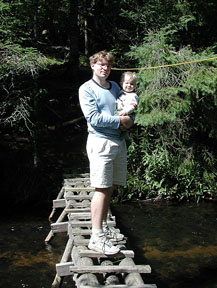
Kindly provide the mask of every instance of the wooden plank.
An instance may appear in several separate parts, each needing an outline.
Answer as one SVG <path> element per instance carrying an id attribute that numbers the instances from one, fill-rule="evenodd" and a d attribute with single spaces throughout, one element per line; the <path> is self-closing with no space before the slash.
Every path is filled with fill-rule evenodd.
<path id="1" fill-rule="evenodd" d="M 75 241 L 74 239 L 74 244 L 77 246 L 82 245 L 87 246 L 89 242 L 89 239 L 76 239 Z M 117 241 L 112 239 L 110 239 L 111 242 L 116 245 L 119 244 L 126 244 L 126 240 Z"/>
<path id="2" fill-rule="evenodd" d="M 66 212 L 69 213 L 73 213 L 86 212 L 90 212 L 90 207 L 80 207 L 82 208 L 76 207 L 78 208 L 72 208 L 66 209 Z"/>
<path id="3" fill-rule="evenodd" d="M 70 223 L 72 227 L 92 227 L 92 223 L 91 220 L 87 221 L 81 221 L 77 220 L 79 221 L 73 220 L 71 222 L 69 218 Z M 116 225 L 115 221 L 111 221 L 107 222 L 109 226 L 114 227 Z M 55 224 L 50 224 L 52 225 L 56 224 L 54 223 Z"/>
<path id="4" fill-rule="evenodd" d="M 65 212 L 66 209 L 64 209 L 56 221 L 56 225 L 57 223 L 61 223 L 64 219 L 67 214 L 66 210 Z M 48 242 L 54 237 L 54 235 L 52 228 L 50 232 L 48 235 L 45 240 L 45 242 L 49 243 Z M 70 203 L 67 203 L 66 206 L 66 208 L 69 208 Z"/>
<path id="5" fill-rule="evenodd" d="M 89 184 L 88 187 L 92 187 L 90 185 L 90 179 L 86 178 L 82 178 L 84 179 L 65 179 L 64 181 L 64 185 L 85 185 Z"/>
<path id="6" fill-rule="evenodd" d="M 61 199 L 63 197 L 64 191 L 64 189 L 63 186 L 57 196 L 56 200 Z M 50 214 L 48 219 L 51 220 L 56 210 L 56 209 L 54 206 Z"/>
<path id="7" fill-rule="evenodd" d="M 83 208 L 90 207 L 90 201 L 88 199 L 84 200 L 81 202 L 77 202 L 72 199 L 68 201 L 72 202 L 70 203 L 70 207 L 74 207 L 71 209 L 76 208 Z"/>
<path id="8" fill-rule="evenodd" d="M 134 258 L 135 254 L 132 250 L 122 250 L 118 253 L 114 255 L 106 255 L 102 253 L 97 252 L 92 250 L 88 250 L 88 249 L 86 250 L 79 250 L 80 257 L 85 257 L 98 258 L 102 257 L 103 258 L 107 258 L 116 257 L 120 258 L 121 257 L 125 257 Z"/>
<path id="9" fill-rule="evenodd" d="M 83 180 L 81 179 L 67 180 L 69 179 L 64 180 L 64 185 L 80 185 L 82 186 L 80 187 L 84 187 L 82 185 L 85 185 L 89 187 L 90 187 L 90 180 L 86 178 L 83 178 Z"/>
<path id="10" fill-rule="evenodd" d="M 92 230 L 90 229 L 86 229 L 82 228 L 84 229 L 78 229 L 81 227 L 73 228 L 72 227 L 69 222 L 68 224 L 68 233 L 70 236 L 77 235 L 88 235 L 92 234 Z"/>
<path id="11" fill-rule="evenodd" d="M 118 266 L 113 265 L 113 266 L 110 265 L 106 266 L 97 265 L 93 266 L 70 266 L 69 269 L 70 272 L 82 274 L 83 273 L 145 273 L 143 274 L 151 273 L 151 269 L 150 265 L 144 265 L 126 266 L 127 267 L 116 265 Z"/>
<path id="12" fill-rule="evenodd" d="M 71 192 L 75 191 L 76 192 L 83 191 L 90 192 L 95 191 L 95 188 L 91 187 L 75 187 L 65 186 L 65 191 L 67 192 Z"/>
<path id="13" fill-rule="evenodd" d="M 68 224 L 68 222 L 62 222 L 60 223 L 53 223 L 51 224 L 51 228 L 54 233 L 61 232 L 67 232 Z"/>
<path id="14" fill-rule="evenodd" d="M 78 212 L 74 213 L 70 213 L 69 218 L 70 220 L 77 219 L 90 219 L 91 217 L 91 213 L 89 212 L 83 212 L 79 213 L 81 212 Z"/>
<path id="15" fill-rule="evenodd" d="M 73 244 L 73 240 L 72 239 L 68 239 L 65 250 L 64 249 L 64 253 L 61 259 L 60 263 L 66 263 L 68 260 L 70 256 Z M 53 288 L 57 288 L 61 286 L 62 282 L 62 277 L 58 276 L 58 274 L 56 274 L 56 275 L 53 282 L 51 286 Z"/>
<path id="16" fill-rule="evenodd" d="M 73 213 L 69 213 L 68 217 L 70 220 L 87 219 L 91 219 L 91 213 L 89 212 L 83 212 L 83 211 L 80 213 L 79 209 L 78 212 Z M 109 216 L 108 221 L 108 222 L 111 221 L 115 221 L 115 216 Z"/>
<path id="17" fill-rule="evenodd" d="M 92 227 L 92 223 L 91 220 L 87 221 L 83 221 L 75 220 L 70 221 L 70 220 L 69 218 L 70 225 L 73 227 Z"/>
<path id="18" fill-rule="evenodd" d="M 57 274 L 59 277 L 68 276 L 74 274 L 74 273 L 70 271 L 70 268 L 73 264 L 73 262 L 67 262 L 65 263 L 57 263 L 56 266 L 56 270 Z"/>
<path id="19" fill-rule="evenodd" d="M 87 273 L 130 273 L 134 272 L 138 273 L 142 273 L 146 274 L 151 273 L 151 267 L 148 265 L 140 265 L 125 267 L 120 267 L 119 265 L 115 266 L 102 266 L 98 265 L 94 266 L 75 266 L 74 267 L 73 262 L 68 262 L 64 263 L 57 263 L 56 266 L 56 271 L 58 276 L 60 277 L 72 275 L 75 273 L 80 273 L 78 274 Z"/>
<path id="20" fill-rule="evenodd" d="M 72 248 L 74 244 L 74 243 L 73 239 L 68 239 L 65 250 L 64 249 L 64 253 L 62 257 L 60 262 L 62 263 L 66 263 L 68 260 L 71 254 Z"/>
<path id="21" fill-rule="evenodd" d="M 130 286 L 123 284 L 115 284 L 117 285 L 111 284 L 113 285 L 101 285 L 93 286 L 83 285 L 79 287 L 82 288 L 157 288 L 156 284 L 148 284 L 136 285 Z"/>
<path id="22" fill-rule="evenodd" d="M 93 192 L 91 191 L 93 190 L 89 191 L 90 186 L 88 185 L 83 184 L 85 183 L 77 185 L 75 184 L 68 184 L 70 183 L 66 184 L 65 183 L 64 187 L 67 192 L 84 192 L 82 191 L 87 192 Z"/>
<path id="23" fill-rule="evenodd" d="M 90 200 L 92 199 L 92 195 L 74 195 L 68 192 L 64 195 L 64 198 L 67 200 L 86 200 L 84 199 Z"/>
<path id="24" fill-rule="evenodd" d="M 65 178 L 64 181 L 66 180 L 71 181 L 80 180 L 78 181 L 82 180 L 80 181 L 85 180 L 87 179 L 88 180 L 89 179 L 90 181 L 90 175 L 88 174 L 79 175 L 72 177 L 74 176 L 70 174 L 71 177 L 69 178 Z"/>
<path id="25" fill-rule="evenodd" d="M 81 178 L 70 178 L 64 179 L 64 184 L 65 182 L 68 183 L 66 182 L 71 183 L 75 183 L 80 182 L 85 183 L 90 181 L 90 178 L 88 177 L 83 178 L 85 177 Z"/>
<path id="26" fill-rule="evenodd" d="M 53 208 L 64 208 L 66 205 L 66 200 L 64 199 L 55 199 L 57 200 L 53 200 Z"/>

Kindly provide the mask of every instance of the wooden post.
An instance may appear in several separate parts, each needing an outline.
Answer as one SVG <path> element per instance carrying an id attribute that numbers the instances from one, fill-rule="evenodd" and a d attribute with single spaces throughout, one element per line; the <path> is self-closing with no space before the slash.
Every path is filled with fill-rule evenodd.
<path id="1" fill-rule="evenodd" d="M 63 186 L 59 193 L 56 199 L 56 200 L 61 199 L 64 193 L 64 188 Z M 50 213 L 48 220 L 49 218 L 49 222 L 51 220 L 56 210 L 55 206 L 52 210 L 51 215 Z"/>
<path id="2" fill-rule="evenodd" d="M 62 222 L 65 217 L 67 214 L 66 209 L 68 209 L 70 205 L 70 203 L 67 203 L 66 207 L 64 209 L 57 220 L 56 223 L 58 223 Z M 54 237 L 54 232 L 51 230 L 47 236 L 45 240 L 46 244 L 47 243 Z"/>
<path id="3" fill-rule="evenodd" d="M 63 255 L 61 259 L 60 263 L 66 263 L 68 260 L 70 256 L 72 249 L 73 244 L 73 240 L 70 238 L 69 238 Z M 56 288 L 61 287 L 62 282 L 63 278 L 64 277 L 61 277 L 56 274 L 56 275 L 52 284 L 51 288 Z"/>

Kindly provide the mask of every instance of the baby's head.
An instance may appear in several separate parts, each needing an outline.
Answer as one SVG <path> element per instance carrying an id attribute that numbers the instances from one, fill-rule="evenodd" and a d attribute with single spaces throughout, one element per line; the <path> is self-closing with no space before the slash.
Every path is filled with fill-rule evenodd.
<path id="1" fill-rule="evenodd" d="M 130 71 L 126 72 L 125 72 L 122 74 L 120 84 L 124 91 L 128 92 L 132 92 L 135 88 L 137 77 L 136 79 L 136 74 L 132 72 L 128 72 Z"/>

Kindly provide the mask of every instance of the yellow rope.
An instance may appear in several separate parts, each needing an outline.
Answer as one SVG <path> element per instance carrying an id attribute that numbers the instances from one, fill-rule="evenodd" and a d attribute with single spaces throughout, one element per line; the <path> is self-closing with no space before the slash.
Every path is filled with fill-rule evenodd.
<path id="1" fill-rule="evenodd" d="M 110 68 L 113 70 L 144 70 L 153 69 L 169 67 L 174 66 L 178 66 L 187 64 L 203 62 L 205 61 L 216 60 L 217 58 L 216 56 L 214 57 L 203 59 L 197 60 L 193 60 L 186 62 L 177 63 L 173 64 L 169 64 L 156 66 L 150 67 L 133 68 Z"/>

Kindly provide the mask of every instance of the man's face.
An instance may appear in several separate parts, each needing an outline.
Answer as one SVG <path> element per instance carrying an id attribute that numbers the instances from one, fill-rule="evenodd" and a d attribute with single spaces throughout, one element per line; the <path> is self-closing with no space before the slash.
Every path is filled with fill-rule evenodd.
<path id="1" fill-rule="evenodd" d="M 105 79 L 109 76 L 111 68 L 111 67 L 109 63 L 106 59 L 103 59 L 99 60 L 95 63 L 91 65 L 92 71 L 93 69 L 93 74 L 98 77 L 100 78 L 104 78 Z"/>

